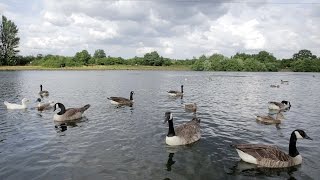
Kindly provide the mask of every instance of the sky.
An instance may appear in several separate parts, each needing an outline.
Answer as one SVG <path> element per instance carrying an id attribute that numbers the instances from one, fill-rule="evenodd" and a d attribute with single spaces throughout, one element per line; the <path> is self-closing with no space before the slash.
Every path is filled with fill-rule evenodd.
<path id="1" fill-rule="evenodd" d="M 53 54 L 57 55 L 74 56 L 76 52 L 86 49 L 92 54 L 98 49 L 103 49 L 107 55 L 128 58 L 136 56 L 142 56 L 146 53 L 156 51 L 163 57 L 182 59 L 197 57 L 204 55 L 210 56 L 214 53 L 219 53 L 229 57 L 238 52 L 251 53 L 257 53 L 263 50 L 270 52 L 278 58 L 290 58 L 295 53 L 302 49 L 311 50 L 313 54 L 320 56 L 320 0 L 299 1 L 267 0 L 153 0 L 139 0 L 135 1 L 125 0 L 113 1 L 99 0 L 0 0 L 0 14 L 5 16 L 16 24 L 19 29 L 20 44 L 19 49 L 21 55 Z"/>

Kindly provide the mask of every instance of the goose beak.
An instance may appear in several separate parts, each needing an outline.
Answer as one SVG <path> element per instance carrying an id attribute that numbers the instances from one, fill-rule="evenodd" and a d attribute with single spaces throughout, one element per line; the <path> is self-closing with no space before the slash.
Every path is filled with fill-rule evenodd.
<path id="1" fill-rule="evenodd" d="M 306 135 L 305 136 L 304 138 L 306 139 L 313 140 L 313 139 Z"/>

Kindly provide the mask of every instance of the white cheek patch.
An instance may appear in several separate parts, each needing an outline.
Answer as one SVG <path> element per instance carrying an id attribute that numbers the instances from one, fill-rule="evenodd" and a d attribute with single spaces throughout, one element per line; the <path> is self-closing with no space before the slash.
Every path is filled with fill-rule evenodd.
<path id="1" fill-rule="evenodd" d="M 297 139 L 303 139 L 303 138 L 299 132 L 297 131 L 295 131 L 295 136 L 296 134 Z"/>
<path id="2" fill-rule="evenodd" d="M 173 118 L 172 113 L 170 113 L 170 120 L 174 119 Z"/>

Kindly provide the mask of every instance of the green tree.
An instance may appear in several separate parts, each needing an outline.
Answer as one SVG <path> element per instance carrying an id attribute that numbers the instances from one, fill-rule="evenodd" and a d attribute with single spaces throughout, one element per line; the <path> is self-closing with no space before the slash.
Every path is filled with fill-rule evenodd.
<path id="1" fill-rule="evenodd" d="M 310 50 L 302 49 L 304 50 L 300 50 L 299 52 L 294 54 L 292 59 L 295 60 L 304 59 L 308 59 L 310 60 L 318 58 L 314 55 L 312 53 Z"/>
<path id="2" fill-rule="evenodd" d="M 18 29 L 16 25 L 12 21 L 7 19 L 6 17 L 2 15 L 2 19 L 0 27 L 0 40 L 1 38 L 0 47 L 0 65 L 16 65 L 16 59 L 15 57 L 19 50 L 17 50 L 19 43 L 20 38 L 16 36 L 18 35 Z"/>
<path id="3" fill-rule="evenodd" d="M 161 63 L 161 59 L 158 53 L 156 52 L 158 51 L 154 51 L 150 53 L 146 53 L 144 56 L 144 65 L 146 65 L 155 66 L 155 65 L 159 66 L 163 65 Z"/>
<path id="4" fill-rule="evenodd" d="M 236 53 L 233 57 L 233 58 L 245 60 L 247 59 L 252 58 L 253 55 L 244 53 Z"/>
<path id="5" fill-rule="evenodd" d="M 105 58 L 106 56 L 105 52 L 103 51 L 105 50 L 99 49 L 95 51 L 93 57 L 94 58 Z"/>
<path id="6" fill-rule="evenodd" d="M 87 50 L 82 50 L 81 52 L 77 52 L 74 57 L 74 61 L 75 61 L 84 65 L 88 65 L 89 59 L 90 61 L 91 56 L 88 52 Z"/>
<path id="7" fill-rule="evenodd" d="M 266 51 L 260 51 L 258 54 L 254 55 L 254 58 L 261 62 L 272 62 L 276 61 L 276 58 L 270 53 Z"/>

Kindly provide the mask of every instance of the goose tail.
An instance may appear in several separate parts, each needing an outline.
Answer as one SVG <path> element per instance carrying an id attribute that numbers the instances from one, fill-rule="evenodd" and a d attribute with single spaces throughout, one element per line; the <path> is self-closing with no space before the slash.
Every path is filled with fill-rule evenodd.
<path id="1" fill-rule="evenodd" d="M 89 110 L 90 104 L 88 104 L 83 107 L 81 109 L 82 112 L 86 111 L 88 108 Z"/>

